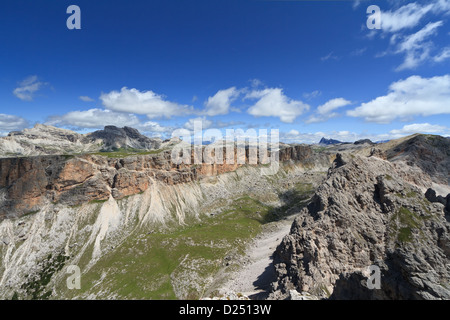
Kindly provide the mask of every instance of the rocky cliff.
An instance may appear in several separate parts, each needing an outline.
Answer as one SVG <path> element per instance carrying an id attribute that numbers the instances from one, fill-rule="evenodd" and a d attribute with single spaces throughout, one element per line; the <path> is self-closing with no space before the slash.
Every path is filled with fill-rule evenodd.
<path id="1" fill-rule="evenodd" d="M 450 299 L 450 212 L 446 211 L 443 204 L 428 201 L 421 189 L 415 185 L 417 171 L 375 157 L 345 156 L 338 155 L 324 183 L 318 188 L 309 205 L 303 209 L 293 224 L 289 235 L 286 236 L 276 250 L 274 263 L 278 279 L 274 286 L 273 297 L 286 297 L 291 289 L 333 299 Z M 367 282 L 369 274 L 368 268 L 374 264 L 381 270 L 381 289 L 369 289 Z"/>
<path id="2" fill-rule="evenodd" d="M 0 204 L 0 217 L 11 216 L 17 216 L 38 210 L 47 202 L 60 203 L 72 206 L 95 200 L 106 200 L 111 196 L 118 199 L 145 191 L 155 181 L 160 181 L 168 185 L 190 182 L 195 181 L 204 176 L 210 176 L 232 171 L 243 165 L 236 162 L 232 164 L 225 162 L 221 164 L 194 164 L 194 150 L 191 155 L 191 164 L 174 164 L 171 158 L 171 150 L 150 154 L 144 154 L 125 156 L 120 153 L 104 155 L 98 154 L 87 154 L 75 156 L 44 156 L 20 158 L 8 158 L 0 159 L 0 191 L 2 195 L 2 200 Z M 304 166 L 322 165 L 326 167 L 330 162 L 331 156 L 326 154 L 321 155 L 314 153 L 310 147 L 301 145 L 281 149 L 279 153 L 280 162 L 293 161 L 300 161 Z M 248 164 L 250 150 L 246 149 L 244 162 Z M 235 148 L 235 160 L 237 158 Z"/>

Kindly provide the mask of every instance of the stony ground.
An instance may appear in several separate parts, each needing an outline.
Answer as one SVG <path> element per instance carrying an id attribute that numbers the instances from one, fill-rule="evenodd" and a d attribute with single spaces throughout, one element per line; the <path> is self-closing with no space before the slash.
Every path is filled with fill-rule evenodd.
<path id="1" fill-rule="evenodd" d="M 240 257 L 238 262 L 243 266 L 229 276 L 229 281 L 223 285 L 220 291 L 223 295 L 231 292 L 240 293 L 252 299 L 258 300 L 267 298 L 270 288 L 270 284 L 276 280 L 276 275 L 272 264 L 273 258 L 273 254 L 276 248 L 280 243 L 283 237 L 288 234 L 293 221 L 296 215 L 294 214 L 276 222 L 266 225 L 262 233 L 257 236 L 250 244 L 244 256 Z"/>

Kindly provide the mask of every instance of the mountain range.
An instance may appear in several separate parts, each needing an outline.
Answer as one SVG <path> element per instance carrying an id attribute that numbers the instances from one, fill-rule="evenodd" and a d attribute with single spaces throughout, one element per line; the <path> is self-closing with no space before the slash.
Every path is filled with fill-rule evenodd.
<path id="1" fill-rule="evenodd" d="M 71 130 L 63 129 L 41 124 L 36 124 L 33 128 L 10 132 L 8 136 L 0 139 L 0 155 L 4 157 L 31 156 L 57 154 L 72 154 L 105 151 L 112 151 L 120 149 L 133 149 L 146 150 L 157 149 L 161 147 L 162 140 L 158 138 L 149 138 L 141 134 L 136 129 L 128 127 L 120 128 L 113 126 L 105 126 L 104 129 L 85 134 L 80 134 Z"/>
<path id="2" fill-rule="evenodd" d="M 171 161 L 172 150 L 181 140 L 148 139 L 133 128 L 108 126 L 101 130 L 83 135 L 67 130 L 37 124 L 33 129 L 10 133 L 0 141 L 0 297 L 4 299 L 225 299 L 233 298 L 266 299 L 450 299 L 450 259 L 450 139 L 438 136 L 418 134 L 377 144 L 365 140 L 355 144 L 305 145 L 280 144 L 279 154 L 279 170 L 270 175 L 260 174 L 267 164 L 249 164 L 249 153 L 245 154 L 246 163 L 176 164 Z M 77 266 L 81 271 L 81 289 L 71 289 L 66 285 L 68 266 Z M 378 267 L 381 276 L 379 289 L 368 287 L 371 266 Z"/>

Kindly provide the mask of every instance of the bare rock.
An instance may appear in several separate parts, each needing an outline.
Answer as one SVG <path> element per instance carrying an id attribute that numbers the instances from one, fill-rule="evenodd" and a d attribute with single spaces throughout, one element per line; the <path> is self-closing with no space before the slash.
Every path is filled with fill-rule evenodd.
<path id="1" fill-rule="evenodd" d="M 305 291 L 317 296 L 341 299 L 450 299 L 450 273 L 446 266 L 450 263 L 448 252 L 450 227 L 439 208 L 429 204 L 419 188 L 407 182 L 398 175 L 393 164 L 374 157 L 367 158 L 338 155 L 326 181 L 318 188 L 310 203 L 300 214 L 293 224 L 289 235 L 284 238 L 276 251 L 274 263 L 278 278 L 277 284 L 273 289 L 287 296 L 290 290 Z M 381 290 L 370 290 L 363 285 L 367 279 L 365 272 L 370 265 L 377 265 L 381 271 Z"/>

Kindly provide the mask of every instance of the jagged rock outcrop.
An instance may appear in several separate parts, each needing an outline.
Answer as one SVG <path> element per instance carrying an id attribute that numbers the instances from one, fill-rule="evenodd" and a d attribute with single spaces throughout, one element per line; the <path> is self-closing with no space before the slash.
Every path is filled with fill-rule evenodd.
<path id="1" fill-rule="evenodd" d="M 284 238 L 276 250 L 274 263 L 279 280 L 274 285 L 273 297 L 287 297 L 290 289 L 336 299 L 450 299 L 450 230 L 449 217 L 444 214 L 443 205 L 429 202 L 418 187 L 404 180 L 407 170 L 398 175 L 394 164 L 375 157 L 346 157 L 338 155 L 324 183 L 318 188 L 309 205 L 302 211 L 293 224 L 289 235 Z M 367 285 L 368 267 L 373 265 L 378 266 L 381 272 L 381 289 L 370 290 Z"/>
<path id="2" fill-rule="evenodd" d="M 426 191 L 425 196 L 429 202 L 435 202 L 443 204 L 445 206 L 445 210 L 449 213 L 450 213 L 450 194 L 449 194 L 445 197 L 441 196 L 436 194 L 436 191 L 430 188 Z"/>

